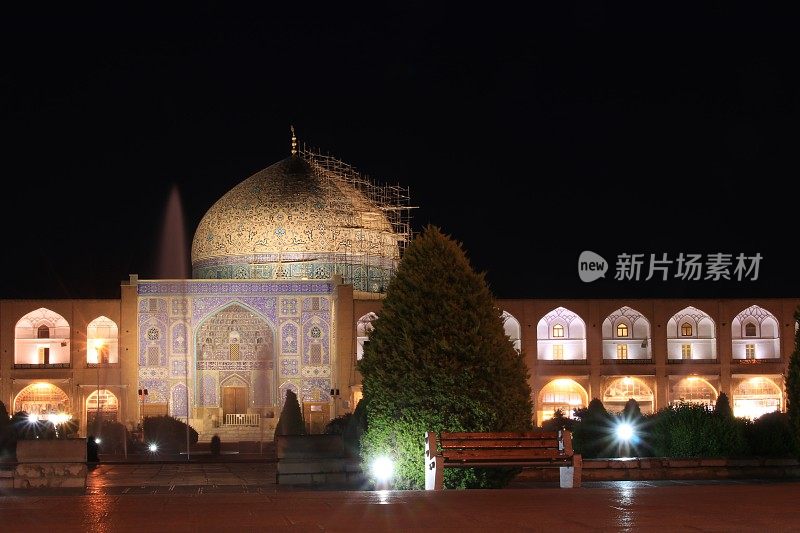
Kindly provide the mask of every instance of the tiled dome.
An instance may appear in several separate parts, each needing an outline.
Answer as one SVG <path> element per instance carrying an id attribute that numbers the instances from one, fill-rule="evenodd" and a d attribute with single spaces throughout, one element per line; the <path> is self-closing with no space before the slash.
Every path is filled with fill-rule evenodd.
<path id="1" fill-rule="evenodd" d="M 379 207 L 350 183 L 335 176 L 298 155 L 293 155 L 251 176 L 230 190 L 208 210 L 196 230 L 192 245 L 192 265 L 194 278 L 240 278 L 254 279 L 311 278 L 329 279 L 333 273 L 339 273 L 363 290 L 378 290 L 367 286 L 359 287 L 356 279 L 375 277 L 369 272 L 353 272 L 367 265 L 393 270 L 399 257 L 398 240 L 388 219 Z"/>

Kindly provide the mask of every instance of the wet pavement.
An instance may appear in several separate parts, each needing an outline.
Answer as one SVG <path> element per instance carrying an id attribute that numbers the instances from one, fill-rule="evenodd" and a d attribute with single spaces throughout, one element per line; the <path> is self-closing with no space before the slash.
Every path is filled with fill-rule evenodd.
<path id="1" fill-rule="evenodd" d="M 275 463 L 150 464 L 102 464 L 90 472 L 86 491 L 21 491 L 0 489 L 0 532 L 68 531 L 95 532 L 118 531 L 156 532 L 211 531 L 660 531 L 800 531 L 800 482 L 746 480 L 726 481 L 637 481 L 591 482 L 578 489 L 559 489 L 557 483 L 513 483 L 508 489 L 430 492 L 420 491 L 359 491 L 315 489 L 275 485 Z"/>

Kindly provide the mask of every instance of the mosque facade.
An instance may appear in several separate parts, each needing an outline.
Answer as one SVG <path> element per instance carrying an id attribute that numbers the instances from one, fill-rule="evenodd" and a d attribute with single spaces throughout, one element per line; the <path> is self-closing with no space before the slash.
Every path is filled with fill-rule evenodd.
<path id="1" fill-rule="evenodd" d="M 121 284 L 119 300 L 0 300 L 0 398 L 11 412 L 25 411 L 44 420 L 76 419 L 83 436 L 95 419 L 114 420 L 134 429 L 145 416 L 169 415 L 189 422 L 204 442 L 217 433 L 225 441 L 271 440 L 286 390 L 297 393 L 309 432 L 321 432 L 329 419 L 351 411 L 362 396 L 357 364 L 374 318 L 379 317 L 384 291 L 410 238 L 408 189 L 375 184 L 339 160 L 297 147 L 293 141 L 291 156 L 245 179 L 213 204 L 199 224 L 192 243 L 192 279 L 148 280 L 132 275 Z M 621 410 L 628 398 L 636 398 L 645 413 L 682 401 L 713 405 L 721 392 L 727 394 L 737 416 L 754 417 L 786 407 L 785 375 L 797 325 L 792 317 L 800 299 L 780 299 L 500 300 L 506 332 L 522 353 L 529 369 L 537 425 L 559 409 L 568 414 L 598 397 L 609 410 Z"/>

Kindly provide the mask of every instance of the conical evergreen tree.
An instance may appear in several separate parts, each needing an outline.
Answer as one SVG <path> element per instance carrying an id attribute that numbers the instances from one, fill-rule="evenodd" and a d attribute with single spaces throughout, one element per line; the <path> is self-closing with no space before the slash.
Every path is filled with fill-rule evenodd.
<path id="1" fill-rule="evenodd" d="M 301 435 L 305 434 L 305 427 L 302 414 L 296 394 L 291 390 L 287 389 L 284 405 L 275 428 L 275 435 Z"/>
<path id="2" fill-rule="evenodd" d="M 531 392 L 527 381 L 528 373 L 523 360 L 504 331 L 502 317 L 482 274 L 475 273 L 460 245 L 435 227 L 429 225 L 408 247 L 395 277 L 390 282 L 379 318 L 373 321 L 374 329 L 359 368 L 362 374 L 368 428 L 362 439 L 362 457 L 366 467 L 377 457 L 388 453 L 395 461 L 394 488 L 424 488 L 424 435 L 426 431 L 521 431 L 531 428 Z M 503 476 L 495 472 L 449 469 L 445 473 L 445 485 L 450 486 L 490 486 Z"/>
<path id="3" fill-rule="evenodd" d="M 729 399 L 726 393 L 721 392 L 718 397 L 714 407 L 713 413 L 717 416 L 725 418 L 733 418 L 733 411 L 731 407 Z"/>
<path id="4" fill-rule="evenodd" d="M 800 455 L 800 328 L 795 333 L 795 347 L 790 357 L 786 378 L 787 408 L 789 419 L 790 430 L 793 437 L 792 445 L 795 455 Z M 794 313 L 795 323 L 800 322 L 800 307 Z"/>

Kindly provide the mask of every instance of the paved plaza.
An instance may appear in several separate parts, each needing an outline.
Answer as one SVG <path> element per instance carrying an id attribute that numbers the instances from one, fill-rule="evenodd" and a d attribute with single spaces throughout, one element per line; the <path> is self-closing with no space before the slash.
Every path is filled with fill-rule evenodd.
<path id="1" fill-rule="evenodd" d="M 559 489 L 556 483 L 513 483 L 508 489 L 430 492 L 330 490 L 275 485 L 275 463 L 101 464 L 90 472 L 87 491 L 38 491 L 5 490 L 0 493 L 0 532 L 70 532 L 295 531 L 655 531 L 800 531 L 800 482 L 757 481 L 729 481 L 591 482 L 578 489 Z"/>

